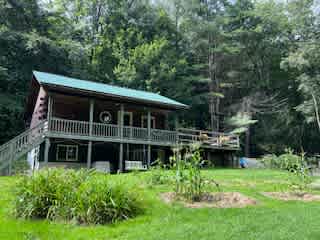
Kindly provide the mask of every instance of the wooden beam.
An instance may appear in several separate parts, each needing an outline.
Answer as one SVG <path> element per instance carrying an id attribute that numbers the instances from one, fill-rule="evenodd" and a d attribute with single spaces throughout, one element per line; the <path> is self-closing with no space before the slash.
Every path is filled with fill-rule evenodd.
<path id="1" fill-rule="evenodd" d="M 119 169 L 118 170 L 120 173 L 123 172 L 123 143 L 120 143 L 119 154 L 119 167 L 118 165 Z"/>
<path id="2" fill-rule="evenodd" d="M 175 114 L 174 119 L 174 127 L 176 131 L 179 129 L 179 119 L 177 115 L 178 114 Z"/>
<path id="3" fill-rule="evenodd" d="M 120 107 L 120 112 L 119 116 L 120 120 L 119 118 L 120 122 L 119 120 L 120 133 L 120 137 L 121 139 L 123 138 L 123 134 L 124 120 L 124 104 L 121 104 Z"/>
<path id="4" fill-rule="evenodd" d="M 89 107 L 90 105 L 89 112 L 89 136 L 92 136 L 93 124 L 94 105 L 94 100 L 92 99 L 90 99 L 90 102 Z M 88 142 L 87 157 L 87 168 L 91 168 L 92 158 L 92 141 L 90 141 Z"/>
<path id="5" fill-rule="evenodd" d="M 47 138 L 45 140 L 45 148 L 44 157 L 44 161 L 45 165 L 48 165 L 49 155 L 50 144 L 50 140 L 51 139 Z"/>
<path id="6" fill-rule="evenodd" d="M 52 116 L 53 102 L 53 98 L 51 94 L 49 92 L 48 99 L 48 103 L 47 116 L 48 124 L 48 128 L 51 129 L 51 122 Z"/>
<path id="7" fill-rule="evenodd" d="M 151 141 L 151 112 L 149 108 L 147 116 L 147 122 L 148 136 L 148 140 Z"/>
<path id="8" fill-rule="evenodd" d="M 88 142 L 87 157 L 87 168 L 90 169 L 91 167 L 91 163 L 92 159 L 91 161 L 92 155 L 92 141 L 90 141 Z"/>
<path id="9" fill-rule="evenodd" d="M 93 122 L 94 106 L 94 99 L 90 99 L 90 103 L 89 116 L 89 135 L 92 136 Z"/>
<path id="10" fill-rule="evenodd" d="M 148 109 L 147 120 L 148 137 L 148 141 L 151 142 L 152 138 L 151 140 L 151 113 L 150 109 Z M 151 146 L 152 145 L 148 144 L 148 149 L 147 160 L 147 164 L 148 168 L 150 167 L 151 163 Z"/>
<path id="11" fill-rule="evenodd" d="M 120 138 L 122 141 L 123 137 L 124 120 L 124 104 L 121 104 L 120 107 L 120 113 L 119 115 L 120 119 L 119 124 L 120 122 Z M 119 162 L 118 166 L 119 168 L 119 172 L 123 172 L 123 144 L 121 141 L 119 151 Z"/>
<path id="12" fill-rule="evenodd" d="M 151 165 L 151 146 L 152 145 L 148 144 L 148 148 L 147 159 L 147 165 L 149 169 Z"/>

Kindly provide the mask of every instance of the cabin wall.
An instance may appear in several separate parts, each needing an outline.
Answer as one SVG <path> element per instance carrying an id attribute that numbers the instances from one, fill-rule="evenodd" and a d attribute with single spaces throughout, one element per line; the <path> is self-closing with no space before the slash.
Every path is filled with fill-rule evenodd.
<path id="1" fill-rule="evenodd" d="M 62 162 L 57 160 L 57 148 L 59 144 L 64 145 L 71 145 L 78 146 L 78 161 L 74 161 L 80 163 L 86 163 L 87 159 L 87 145 L 84 141 L 82 142 L 76 142 L 72 141 L 55 139 L 51 139 L 50 144 L 49 152 L 49 156 L 48 161 L 51 162 Z"/>
<path id="2" fill-rule="evenodd" d="M 52 106 L 53 117 L 61 118 L 70 120 L 89 121 L 89 110 L 90 108 L 89 99 L 87 98 L 76 96 L 69 96 L 60 94 L 53 96 L 53 108 Z M 106 111 L 111 114 L 111 119 L 110 124 L 117 124 L 120 122 L 118 120 L 120 108 L 120 104 L 112 101 L 104 101 L 96 99 L 94 104 L 93 121 L 100 123 L 100 114 Z M 137 127 L 142 127 L 142 116 L 147 116 L 147 110 L 144 106 L 125 104 L 124 107 L 124 111 L 132 113 L 132 126 Z M 156 109 L 151 109 L 151 116 L 155 118 L 155 128 L 160 129 L 166 129 L 166 113 L 160 110 Z"/>
<path id="3" fill-rule="evenodd" d="M 34 108 L 31 120 L 30 127 L 31 128 L 35 127 L 37 125 L 42 121 L 46 119 L 47 115 L 48 104 L 47 101 L 47 93 L 43 87 L 40 87 L 39 90 L 38 96 Z"/>
<path id="4" fill-rule="evenodd" d="M 53 98 L 53 102 L 52 111 L 53 117 L 62 118 L 71 120 L 88 121 L 89 121 L 89 102 L 87 101 L 76 102 L 66 101 L 60 100 L 56 98 Z"/>

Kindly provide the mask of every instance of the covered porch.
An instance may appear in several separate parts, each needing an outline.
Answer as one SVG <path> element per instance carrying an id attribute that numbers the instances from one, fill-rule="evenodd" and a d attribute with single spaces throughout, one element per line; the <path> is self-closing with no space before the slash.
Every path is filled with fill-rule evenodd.
<path id="1" fill-rule="evenodd" d="M 97 155 L 93 145 L 98 143 L 108 145 L 118 145 L 113 152 L 117 151 L 117 159 L 118 157 L 117 169 L 121 172 L 134 166 L 137 168 L 145 169 L 150 166 L 152 151 L 152 146 L 171 146 L 177 143 L 177 135 L 175 131 L 169 131 L 169 121 L 168 121 L 170 110 L 166 109 L 161 109 L 146 105 L 140 105 L 124 101 L 120 103 L 112 99 L 93 98 L 55 93 L 48 96 L 48 131 L 44 149 L 44 163 L 49 163 L 49 154 L 51 146 L 50 140 L 56 138 L 83 141 L 87 142 L 86 147 L 86 164 L 88 168 L 93 167 L 93 159 L 97 159 Z M 144 160 L 125 160 L 126 152 L 129 144 L 144 146 Z"/>
<path id="2" fill-rule="evenodd" d="M 117 143 L 93 141 L 91 145 L 92 151 L 90 167 L 103 172 L 114 173 L 133 170 L 145 170 L 149 168 L 152 163 L 158 159 L 163 160 L 170 155 L 170 148 L 166 147 L 154 146 L 151 147 L 150 161 L 148 158 L 148 146 L 146 145 L 125 143 L 123 145 L 123 159 L 120 163 L 120 144 Z M 39 154 L 39 167 L 52 167 L 73 168 L 77 169 L 89 167 L 88 162 L 87 151 L 89 143 L 88 141 L 79 141 L 67 139 L 51 138 L 50 141 L 50 145 L 47 163 L 44 159 L 42 154 Z M 44 143 L 40 148 L 40 153 L 45 151 L 46 146 Z"/>

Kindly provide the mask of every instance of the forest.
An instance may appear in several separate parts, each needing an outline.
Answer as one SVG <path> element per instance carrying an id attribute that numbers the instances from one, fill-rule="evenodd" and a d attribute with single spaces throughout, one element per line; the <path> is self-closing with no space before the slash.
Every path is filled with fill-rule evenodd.
<path id="1" fill-rule="evenodd" d="M 24 130 L 24 110 L 26 98 L 28 94 L 33 70 L 42 71 L 111 84 L 155 92 L 190 105 L 190 110 L 179 113 L 181 126 L 229 132 L 241 135 L 242 154 L 249 156 L 257 156 L 269 153 L 281 153 L 288 149 L 309 154 L 319 153 L 320 131 L 320 1 L 306 0 L 165 0 L 0 0 L 0 143 L 4 143 Z"/>

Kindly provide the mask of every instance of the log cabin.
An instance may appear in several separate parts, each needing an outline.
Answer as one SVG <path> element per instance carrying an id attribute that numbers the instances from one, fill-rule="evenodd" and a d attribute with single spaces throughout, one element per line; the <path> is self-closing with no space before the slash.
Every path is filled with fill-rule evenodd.
<path id="1" fill-rule="evenodd" d="M 9 173 L 12 166 L 12 160 L 26 154 L 28 155 L 27 159 L 32 169 L 38 169 L 45 166 L 57 166 L 77 168 L 88 167 L 107 172 L 120 172 L 138 169 L 148 169 L 155 160 L 167 161 L 172 148 L 180 144 L 200 143 L 207 159 L 214 159 L 222 165 L 230 164 L 230 157 L 239 147 L 239 137 L 231 134 L 192 129 L 178 128 L 178 119 L 173 120 L 177 112 L 186 110 L 189 106 L 164 96 L 154 93 L 68 77 L 49 73 L 34 71 L 32 76 L 30 92 L 27 101 L 25 119 L 28 130 L 0 147 L 0 159 L 2 163 L 8 162 Z"/>

